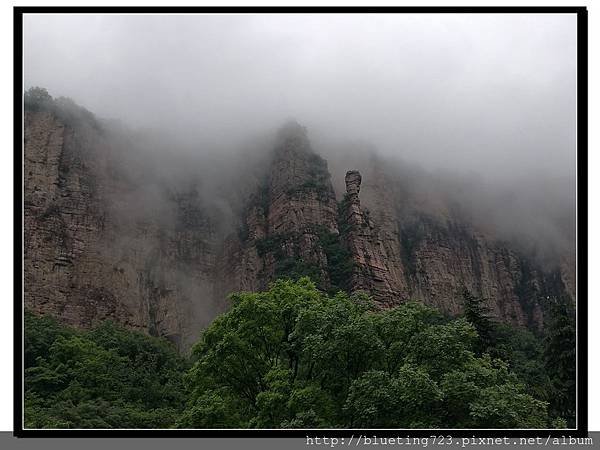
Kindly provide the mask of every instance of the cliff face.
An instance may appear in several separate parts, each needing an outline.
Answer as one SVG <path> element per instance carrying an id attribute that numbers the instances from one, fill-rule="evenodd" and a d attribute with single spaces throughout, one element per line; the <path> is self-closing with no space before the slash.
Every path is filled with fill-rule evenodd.
<path id="1" fill-rule="evenodd" d="M 353 262 L 353 269 L 350 284 L 352 291 L 361 290 L 372 294 L 379 303 L 386 306 L 392 306 L 409 298 L 409 288 L 401 258 L 400 247 L 396 238 L 398 232 L 396 223 L 392 220 L 385 220 L 385 217 L 381 217 L 380 223 L 376 223 L 370 216 L 367 210 L 361 208 L 359 195 L 362 178 L 359 171 L 348 171 L 345 178 L 346 193 L 341 205 L 340 218 L 345 224 L 344 243 L 350 251 Z"/>
<path id="2" fill-rule="evenodd" d="M 384 306 L 392 305 L 409 298 L 422 301 L 452 315 L 462 312 L 461 290 L 464 286 L 472 293 L 485 299 L 492 314 L 501 320 L 518 325 L 539 328 L 543 325 L 542 299 L 548 296 L 568 295 L 574 299 L 574 265 L 564 262 L 558 269 L 544 270 L 536 263 L 505 243 L 499 241 L 479 230 L 456 214 L 449 206 L 436 204 L 437 212 L 419 202 L 406 198 L 406 192 L 398 187 L 379 164 L 372 164 L 367 192 L 369 209 L 361 207 L 358 197 L 362 178 L 355 170 L 346 174 L 346 217 L 354 225 L 347 238 L 356 266 L 352 287 L 373 292 L 376 300 Z"/>
<path id="3" fill-rule="evenodd" d="M 422 301 L 451 315 L 461 314 L 462 308 L 461 292 L 465 286 L 472 294 L 484 298 L 492 314 L 498 319 L 518 325 L 539 328 L 543 325 L 542 298 L 568 294 L 574 299 L 572 265 L 566 264 L 555 270 L 545 271 L 518 251 L 486 234 L 462 218 L 448 205 L 436 198 L 436 213 L 411 199 L 397 186 L 384 168 L 377 164 L 372 165 L 367 186 L 368 209 L 361 204 L 362 175 L 356 170 L 347 171 L 344 182 L 346 191 L 335 213 L 335 201 L 328 175 L 322 177 L 323 184 L 313 183 L 310 173 L 311 161 L 316 161 L 303 132 L 283 140 L 275 154 L 268 179 L 258 201 L 254 197 L 245 217 L 245 229 L 231 259 L 243 279 L 237 286 L 242 289 L 259 289 L 278 276 L 311 275 L 323 289 L 334 291 L 338 288 L 369 293 L 381 307 L 390 307 L 411 299 Z M 326 165 L 319 163 L 320 170 L 326 172 Z M 323 231 L 331 234 L 324 239 Z"/>
<path id="4" fill-rule="evenodd" d="M 72 325 L 86 328 L 105 318 L 172 340 L 185 349 L 197 338 L 199 331 L 227 306 L 226 295 L 235 290 L 261 290 L 278 277 L 311 276 L 323 290 L 367 291 L 382 308 L 414 298 L 454 315 L 461 311 L 460 291 L 463 286 L 486 299 L 497 318 L 516 324 L 539 327 L 543 321 L 539 298 L 567 293 L 574 299 L 574 265 L 568 256 L 559 271 L 544 271 L 510 247 L 500 243 L 452 213 L 449 207 L 434 215 L 413 202 L 407 207 L 409 195 L 395 184 L 389 173 L 376 165 L 362 174 L 353 170 L 346 172 L 344 197 L 337 202 L 327 162 L 312 150 L 304 128 L 291 122 L 280 131 L 265 174 L 249 196 L 239 217 L 239 231 L 225 234 L 214 208 L 206 201 L 202 177 L 175 186 L 137 176 L 123 156 L 129 152 L 92 119 L 73 122 L 48 111 L 26 111 L 25 120 L 24 219 L 25 305 L 35 311 L 51 314 Z"/>
<path id="5" fill-rule="evenodd" d="M 184 192 L 158 192 L 147 195 L 165 197 L 163 202 L 150 198 L 151 203 L 162 204 L 162 211 L 152 211 L 157 206 L 148 206 L 147 211 L 139 202 L 139 187 L 120 172 L 120 161 L 102 129 L 94 121 L 70 124 L 47 111 L 28 111 L 25 116 L 24 226 L 25 305 L 36 311 L 53 315 L 70 324 L 86 328 L 99 320 L 109 318 L 131 327 L 145 330 L 151 334 L 165 336 L 184 347 L 197 336 L 200 328 L 212 318 L 212 287 L 217 243 L 210 220 L 195 189 Z"/>
<path id="6" fill-rule="evenodd" d="M 235 281 L 228 289 L 255 290 L 265 288 L 269 282 L 279 277 L 308 275 L 321 281 L 323 286 L 330 286 L 328 259 L 323 241 L 338 234 L 337 221 L 337 204 L 326 162 L 311 149 L 305 130 L 297 124 L 290 123 L 280 131 L 268 174 L 257 191 L 251 196 L 242 219 L 242 229 L 238 235 L 227 242 L 225 254 L 226 263 L 224 270 L 232 274 Z"/>

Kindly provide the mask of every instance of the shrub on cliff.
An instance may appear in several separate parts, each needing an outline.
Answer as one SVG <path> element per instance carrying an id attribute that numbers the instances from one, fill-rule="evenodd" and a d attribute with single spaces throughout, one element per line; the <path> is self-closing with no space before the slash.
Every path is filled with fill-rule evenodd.
<path id="1" fill-rule="evenodd" d="M 32 87 L 24 93 L 24 107 L 25 111 L 43 111 L 51 113 L 61 120 L 65 125 L 72 126 L 88 126 L 98 131 L 103 130 L 95 115 L 85 108 L 77 104 L 71 99 L 67 97 L 63 97 L 53 98 L 45 88 L 37 87 Z"/>
<path id="2" fill-rule="evenodd" d="M 26 110 L 47 110 L 52 107 L 53 99 L 50 95 L 46 89 L 39 87 L 32 87 L 24 93 L 24 105 Z"/>

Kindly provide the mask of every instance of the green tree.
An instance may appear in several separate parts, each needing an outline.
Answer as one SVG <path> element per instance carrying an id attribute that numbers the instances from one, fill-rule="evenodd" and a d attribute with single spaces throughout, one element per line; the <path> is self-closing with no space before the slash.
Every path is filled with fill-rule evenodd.
<path id="1" fill-rule="evenodd" d="M 409 344 L 413 336 L 430 326 L 444 323 L 444 318 L 439 312 L 421 303 L 413 302 L 409 302 L 391 309 L 382 314 L 374 314 L 368 317 L 374 324 L 378 337 L 382 343 L 385 351 L 385 355 L 384 366 L 387 371 L 394 372 L 396 368 L 403 364 L 409 353 Z"/>
<path id="2" fill-rule="evenodd" d="M 352 427 L 398 427 L 409 428 L 422 427 L 426 428 L 439 426 L 439 409 L 441 405 L 442 393 L 438 386 L 425 370 L 411 365 L 404 365 L 392 375 L 384 371 L 369 371 L 357 378 L 352 384 L 344 409 L 348 417 L 348 425 Z"/>
<path id="3" fill-rule="evenodd" d="M 49 316 L 36 316 L 30 310 L 25 310 L 24 317 L 24 365 L 26 369 L 34 365 L 38 357 L 46 357 L 50 347 L 59 336 L 68 337 L 75 334 L 75 330 L 62 326 L 53 318 Z"/>
<path id="4" fill-rule="evenodd" d="M 524 428 L 533 427 L 542 428 L 547 425 L 547 403 L 537 400 L 528 394 L 526 387 L 508 367 L 505 362 L 486 355 L 482 358 L 471 357 L 465 364 L 462 369 L 449 371 L 442 376 L 440 385 L 444 394 L 444 426 L 453 426 L 461 428 L 503 428 Z M 503 398 L 501 394 L 510 392 L 511 398 Z"/>
<path id="5" fill-rule="evenodd" d="M 462 287 L 462 297 L 465 319 L 474 326 L 478 336 L 477 342 L 475 348 L 476 352 L 480 355 L 489 350 L 495 343 L 494 337 L 495 325 L 494 321 L 490 317 L 490 310 L 485 304 L 484 299 L 474 296 L 466 287 Z"/>
<path id="6" fill-rule="evenodd" d="M 377 309 L 367 295 L 338 292 L 334 297 L 319 290 L 309 278 L 278 280 L 265 292 L 232 294 L 232 307 L 205 329 L 192 352 L 190 363 L 178 354 L 170 343 L 105 322 L 88 331 L 72 330 L 51 319 L 26 313 L 25 425 L 29 427 L 77 428 L 151 428 L 176 426 L 190 428 L 232 428 L 407 427 L 429 428 L 528 427 L 563 426 L 570 410 L 561 396 L 549 420 L 545 398 L 536 395 L 543 384 L 539 366 L 525 364 L 530 356 L 540 362 L 540 343 L 525 332 L 518 334 L 508 326 L 496 335 L 496 346 L 482 356 L 476 354 L 479 336 L 474 325 L 465 318 L 451 319 L 420 303 L 409 302 L 387 310 Z M 556 315 L 548 339 L 548 349 L 561 343 L 563 351 L 547 362 L 558 365 L 551 378 L 558 393 L 567 392 L 569 345 L 559 339 L 570 337 L 567 309 L 564 315 Z M 490 353 L 506 355 L 505 362 Z"/>
<path id="7" fill-rule="evenodd" d="M 551 396 L 551 412 L 553 416 L 565 419 L 570 427 L 575 426 L 576 390 L 576 326 L 575 307 L 570 297 L 564 296 L 551 299 L 548 313 L 549 319 L 547 327 L 545 342 L 545 367 L 550 378 Z"/>
<path id="8" fill-rule="evenodd" d="M 30 87 L 24 94 L 24 105 L 26 109 L 33 110 L 46 110 L 52 107 L 53 99 L 45 88 L 37 87 Z"/>
<path id="9" fill-rule="evenodd" d="M 27 427 L 94 428 L 151 428 L 172 426 L 176 417 L 181 413 L 185 402 L 183 388 L 183 375 L 187 367 L 184 360 L 168 342 L 139 333 L 126 330 L 107 321 L 91 331 L 76 331 L 58 324 L 53 320 L 26 313 L 25 354 L 35 361 L 25 369 L 25 423 Z"/>
<path id="10" fill-rule="evenodd" d="M 549 384 L 550 380 L 546 368 L 544 356 L 544 344 L 541 336 L 519 327 L 498 323 L 495 327 L 495 346 L 490 349 L 490 354 L 507 362 L 509 367 L 518 377 L 520 381 L 526 384 L 528 390 L 534 397 L 548 402 L 551 398 Z"/>
<path id="11" fill-rule="evenodd" d="M 536 426 L 547 421 L 546 404 L 525 392 L 527 388 L 505 362 L 486 356 L 478 358 L 474 352 L 478 337 L 475 327 L 464 318 L 452 320 L 445 318 L 433 309 L 417 303 L 406 303 L 390 310 L 377 310 L 365 295 L 350 296 L 341 292 L 332 297 L 318 290 L 308 278 L 296 281 L 278 280 L 266 292 L 237 294 L 232 297 L 233 307 L 207 328 L 193 351 L 195 362 L 186 379 L 189 401 L 179 425 L 189 427 L 354 427 L 487 427 L 494 421 L 516 427 Z M 501 420 L 496 412 L 514 408 L 509 417 Z M 511 394 L 512 398 L 501 403 L 502 392 Z"/>
<path id="12" fill-rule="evenodd" d="M 503 384 L 482 389 L 480 397 L 471 404 L 471 416 L 476 427 L 489 428 L 544 428 L 548 426 L 547 403 L 535 399 L 531 396 L 523 392 L 522 388 L 515 384 Z"/>

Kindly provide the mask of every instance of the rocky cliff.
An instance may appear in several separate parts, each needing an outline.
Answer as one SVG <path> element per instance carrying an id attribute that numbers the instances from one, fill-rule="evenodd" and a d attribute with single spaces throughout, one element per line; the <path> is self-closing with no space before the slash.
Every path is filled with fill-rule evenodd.
<path id="1" fill-rule="evenodd" d="M 268 173 L 255 193 L 250 197 L 242 218 L 241 229 L 237 236 L 230 238 L 225 255 L 228 270 L 235 281 L 233 289 L 252 290 L 265 288 L 269 282 L 279 277 L 296 277 L 306 275 L 320 281 L 321 287 L 331 287 L 330 271 L 331 265 L 327 253 L 327 240 L 337 240 L 339 233 L 337 203 L 326 162 L 311 149 L 304 127 L 290 122 L 280 130 Z"/>
<path id="2" fill-rule="evenodd" d="M 420 300 L 451 315 L 459 314 L 462 309 L 461 292 L 465 287 L 473 294 L 484 298 L 492 314 L 498 319 L 518 325 L 539 328 L 543 326 L 543 299 L 549 296 L 569 295 L 574 298 L 574 265 L 566 263 L 548 270 L 510 244 L 497 239 L 472 224 L 452 205 L 436 199 L 434 208 L 414 199 L 407 199 L 407 192 L 395 183 L 393 176 L 377 158 L 369 164 L 366 196 L 368 207 L 361 205 L 362 174 L 356 170 L 348 170 L 345 176 L 345 192 L 336 207 L 326 163 L 312 152 L 304 129 L 290 127 L 287 139 L 281 140 L 263 188 L 253 198 L 245 215 L 244 228 L 232 258 L 241 277 L 238 287 L 242 289 L 259 289 L 278 276 L 312 276 L 324 290 L 365 291 L 382 307 L 390 307 L 410 299 Z"/>
<path id="3" fill-rule="evenodd" d="M 216 314 L 212 302 L 215 255 L 219 246 L 212 223 L 195 187 L 182 192 L 171 191 L 165 187 L 142 193 L 140 185 L 124 171 L 114 143 L 95 119 L 73 123 L 50 110 L 30 110 L 25 113 L 24 190 L 24 299 L 26 306 L 38 312 L 51 314 L 72 325 L 86 327 L 107 318 L 150 333 L 167 337 L 183 348 L 194 340 L 200 329 Z"/>
<path id="4" fill-rule="evenodd" d="M 345 178 L 346 188 L 347 216 L 360 232 L 351 231 L 349 244 L 356 265 L 354 286 L 373 292 L 384 306 L 408 298 L 420 300 L 452 315 L 460 314 L 462 307 L 460 291 L 465 287 L 474 294 L 483 298 L 494 316 L 510 323 L 537 328 L 543 326 L 543 304 L 546 297 L 567 295 L 575 299 L 574 254 L 567 253 L 558 264 L 546 267 L 516 246 L 491 235 L 487 230 L 475 226 L 461 213 L 461 209 L 428 193 L 426 200 L 416 198 L 394 179 L 394 173 L 375 157 L 366 165 L 368 177 L 364 192 L 368 207 L 362 207 L 358 196 L 362 178 L 356 171 L 348 172 Z M 371 285 L 377 279 L 379 287 Z"/>
<path id="5" fill-rule="evenodd" d="M 469 225 L 422 214 L 417 216 L 403 217 L 386 197 L 393 197 L 388 190 L 380 192 L 379 202 L 372 211 L 362 209 L 354 193 L 361 181 L 354 172 L 349 172 L 346 177 L 349 202 L 348 213 L 355 228 L 362 231 L 351 231 L 348 238 L 356 266 L 354 286 L 375 293 L 375 298 L 385 305 L 392 305 L 409 298 L 420 300 L 452 315 L 460 314 L 461 310 L 461 291 L 464 286 L 471 292 L 486 299 L 489 307 L 495 316 L 512 323 L 539 327 L 542 323 L 542 315 L 539 300 L 544 293 L 541 284 L 543 279 L 511 250 L 489 241 Z"/>
<path id="6" fill-rule="evenodd" d="M 381 305 L 390 306 L 409 299 L 410 292 L 404 266 L 401 257 L 401 248 L 397 239 L 398 232 L 396 223 L 392 220 L 386 220 L 384 216 L 380 217 L 380 223 L 376 223 L 371 217 L 368 210 L 362 208 L 359 196 L 362 178 L 358 170 L 347 171 L 345 178 L 346 192 L 341 205 L 340 219 L 345 225 L 343 240 L 345 245 L 350 251 L 353 264 L 353 269 L 350 284 L 352 291 L 361 290 L 370 293 Z"/>
<path id="7" fill-rule="evenodd" d="M 235 290 L 261 290 L 278 277 L 311 276 L 324 291 L 366 291 L 384 308 L 415 298 L 453 315 L 461 311 L 460 291 L 463 286 L 486 299 L 496 317 L 515 324 L 540 327 L 542 323 L 541 297 L 568 293 L 574 299 L 574 264 L 567 254 L 560 269 L 544 270 L 509 245 L 499 242 L 444 206 L 435 214 L 417 205 L 395 181 L 393 173 L 380 164 L 373 164 L 362 174 L 355 170 L 346 171 L 344 192 L 335 193 L 327 162 L 312 149 L 305 128 L 292 122 L 281 129 L 262 175 L 237 209 L 237 231 L 228 234 L 221 225 L 218 212 L 206 198 L 207 188 L 201 176 L 192 177 L 187 183 L 169 184 L 146 172 L 142 164 L 131 164 L 130 149 L 90 114 L 58 114 L 56 108 L 29 108 L 25 113 L 24 180 L 24 249 L 25 305 L 36 311 L 53 315 L 72 325 L 88 327 L 105 317 L 170 340 L 187 349 L 203 327 L 227 306 L 226 295 Z"/>

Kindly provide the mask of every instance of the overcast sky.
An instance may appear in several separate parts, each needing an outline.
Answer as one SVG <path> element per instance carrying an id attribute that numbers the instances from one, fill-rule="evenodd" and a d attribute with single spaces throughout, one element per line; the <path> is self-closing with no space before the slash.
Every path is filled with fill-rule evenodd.
<path id="1" fill-rule="evenodd" d="M 449 15 L 438 14 L 306 15 L 163 16 L 159 15 L 26 15 L 24 21 L 24 62 L 25 86 L 45 86 L 53 96 L 68 96 L 102 117 L 118 118 L 129 125 L 188 136 L 192 141 L 202 136 L 218 140 L 243 139 L 246 134 L 276 127 L 293 116 L 315 135 L 322 133 L 341 139 L 362 139 L 387 152 L 422 163 L 428 168 L 474 170 L 489 178 L 528 174 L 550 177 L 573 177 L 575 169 L 576 15 Z"/>

